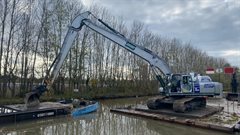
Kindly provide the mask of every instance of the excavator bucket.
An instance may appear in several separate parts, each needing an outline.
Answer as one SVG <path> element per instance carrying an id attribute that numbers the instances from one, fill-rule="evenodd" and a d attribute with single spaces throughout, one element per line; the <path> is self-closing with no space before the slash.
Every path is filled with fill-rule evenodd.
<path id="1" fill-rule="evenodd" d="M 41 84 L 43 85 L 40 85 L 34 88 L 31 92 L 27 93 L 26 94 L 24 99 L 25 105 L 27 108 L 31 108 L 39 106 L 40 102 L 39 99 L 42 94 L 43 93 L 48 90 L 47 89 L 47 88 L 45 84 Z"/>
<path id="2" fill-rule="evenodd" d="M 38 93 L 36 92 L 30 92 L 26 94 L 24 99 L 25 105 L 27 108 L 31 108 L 39 106 L 40 103 L 39 98 L 40 97 Z"/>

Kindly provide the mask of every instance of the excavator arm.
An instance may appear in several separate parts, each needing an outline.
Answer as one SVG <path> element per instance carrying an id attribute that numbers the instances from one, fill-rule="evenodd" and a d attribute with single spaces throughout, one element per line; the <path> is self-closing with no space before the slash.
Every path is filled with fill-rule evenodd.
<path id="1" fill-rule="evenodd" d="M 80 31 L 83 26 L 85 26 L 100 34 L 105 37 L 131 52 L 132 53 L 140 57 L 148 62 L 153 70 L 162 86 L 165 87 L 166 83 L 162 77 L 161 78 L 162 75 L 166 76 L 172 73 L 169 67 L 165 62 L 165 61 L 158 56 L 158 55 L 147 49 L 143 47 L 136 44 L 132 43 L 125 37 L 105 23 L 100 19 L 96 19 L 106 27 L 102 27 L 93 22 L 88 18 L 91 13 L 92 12 L 85 12 L 83 13 L 79 15 L 74 19 L 69 27 L 68 31 L 59 54 L 54 61 L 51 66 L 46 76 L 41 85 L 32 90 L 32 92 L 26 94 L 25 98 L 24 100 L 27 107 L 30 107 L 38 105 L 40 96 L 52 85 L 55 79 L 58 75 L 60 69 L 69 51 L 72 46 L 78 32 L 79 31 Z"/>

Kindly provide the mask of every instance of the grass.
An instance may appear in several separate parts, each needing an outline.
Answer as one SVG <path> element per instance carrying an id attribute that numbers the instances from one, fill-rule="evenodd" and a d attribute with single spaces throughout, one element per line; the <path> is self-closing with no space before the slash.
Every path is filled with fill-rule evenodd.
<path id="1" fill-rule="evenodd" d="M 17 98 L 1 98 L 0 101 L 0 105 L 4 105 L 15 104 L 20 104 L 24 103 L 24 102 L 23 98 L 15 97 Z"/>
<path id="2" fill-rule="evenodd" d="M 45 93 L 40 99 L 41 102 L 52 101 L 52 102 L 63 99 L 81 98 L 88 99 L 98 99 L 117 98 L 129 97 L 138 96 L 144 96 L 153 94 L 157 94 L 157 91 L 146 89 L 135 88 L 127 87 L 129 88 L 120 87 L 116 87 L 112 88 L 108 87 L 104 87 L 102 88 L 93 88 L 86 90 L 82 90 L 78 92 L 75 92 L 68 90 L 61 94 L 55 94 Z M 0 105 L 16 104 L 20 104 L 24 103 L 24 99 L 20 97 L 14 97 L 12 98 L 1 98 L 0 101 Z"/>

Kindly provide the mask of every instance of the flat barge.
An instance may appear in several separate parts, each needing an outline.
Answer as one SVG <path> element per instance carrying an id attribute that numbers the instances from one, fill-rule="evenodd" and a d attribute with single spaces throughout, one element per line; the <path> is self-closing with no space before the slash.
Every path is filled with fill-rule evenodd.
<path id="1" fill-rule="evenodd" d="M 19 122 L 21 121 L 38 119 L 46 117 L 50 117 L 62 115 L 66 115 L 70 113 L 71 113 L 72 107 L 71 105 L 58 103 L 56 102 L 42 102 L 38 107 L 32 108 L 26 108 L 24 104 L 8 105 L 4 105 L 0 106 L 0 124 L 13 123 Z"/>
<path id="2" fill-rule="evenodd" d="M 225 115 L 223 111 L 224 107 L 218 107 L 208 106 L 199 111 L 196 110 L 195 112 L 187 113 L 178 113 L 168 110 L 153 110 L 147 109 L 146 105 L 145 107 L 130 107 L 111 109 L 110 111 L 114 113 L 125 114 L 134 116 L 147 118 L 166 122 L 179 124 L 194 127 L 208 129 L 223 132 L 232 133 L 237 132 L 239 131 L 238 122 L 238 121 L 234 122 L 230 124 L 226 124 L 223 120 L 221 122 L 220 118 L 223 115 Z M 225 118 L 228 116 L 224 117 Z"/>

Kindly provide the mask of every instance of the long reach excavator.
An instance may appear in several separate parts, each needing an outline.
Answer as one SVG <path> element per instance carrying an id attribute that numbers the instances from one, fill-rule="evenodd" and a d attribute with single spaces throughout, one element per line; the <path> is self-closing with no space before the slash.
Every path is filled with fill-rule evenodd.
<path id="1" fill-rule="evenodd" d="M 149 109 L 153 109 L 170 108 L 177 112 L 183 112 L 190 111 L 197 108 L 206 106 L 206 97 L 219 95 L 222 91 L 222 84 L 217 82 L 212 82 L 211 78 L 207 76 L 202 76 L 191 73 L 187 74 L 176 74 L 172 73 L 171 69 L 165 61 L 152 51 L 137 44 L 133 43 L 123 35 L 111 27 L 106 23 L 100 19 L 96 18 L 91 12 L 87 11 L 75 17 L 70 25 L 66 36 L 63 43 L 62 48 L 50 67 L 43 81 L 40 85 L 36 87 L 30 92 L 26 94 L 24 100 L 25 104 L 28 108 L 38 106 L 40 102 L 39 100 L 40 96 L 50 88 L 58 74 L 61 67 L 66 57 L 72 46 L 78 32 L 85 26 L 108 39 L 132 53 L 138 56 L 148 62 L 156 77 L 160 84 L 160 96 L 151 99 L 147 101 L 147 105 Z M 101 24 L 101 26 L 93 21 L 93 17 Z M 90 15 L 94 16 L 90 19 Z"/>

